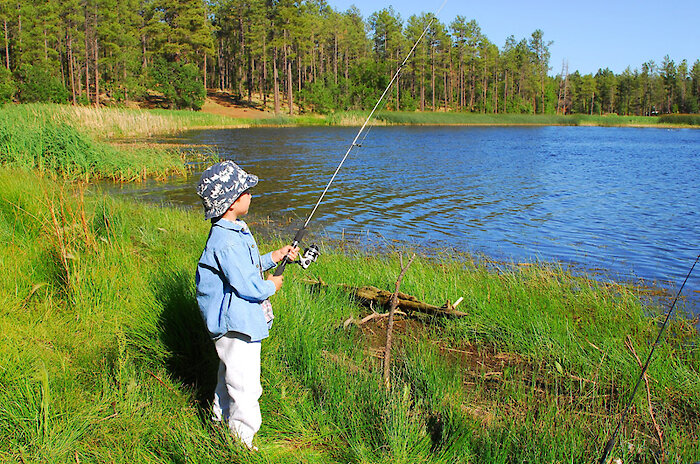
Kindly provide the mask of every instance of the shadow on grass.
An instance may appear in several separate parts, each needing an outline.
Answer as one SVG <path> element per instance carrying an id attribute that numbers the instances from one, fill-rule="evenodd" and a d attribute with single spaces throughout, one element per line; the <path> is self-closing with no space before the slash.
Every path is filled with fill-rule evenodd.
<path id="1" fill-rule="evenodd" d="M 200 314 L 195 295 L 195 287 L 190 274 L 182 269 L 165 276 L 159 284 L 155 294 L 163 309 L 158 324 L 160 329 L 159 336 L 167 351 L 165 359 L 166 367 L 172 378 L 176 379 L 193 390 L 200 407 L 207 408 L 213 396 L 219 360 Z"/>

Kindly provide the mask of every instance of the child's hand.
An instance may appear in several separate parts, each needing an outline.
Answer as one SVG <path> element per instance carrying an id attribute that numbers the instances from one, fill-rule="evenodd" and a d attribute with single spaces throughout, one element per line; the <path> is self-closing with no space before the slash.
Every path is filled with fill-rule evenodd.
<path id="1" fill-rule="evenodd" d="M 284 279 L 283 275 L 275 276 L 273 274 L 269 274 L 267 278 L 267 280 L 271 281 L 275 284 L 276 290 L 277 293 L 281 288 L 283 283 L 283 279 Z"/>
<path id="2" fill-rule="evenodd" d="M 272 252 L 272 258 L 275 263 L 279 263 L 285 256 L 288 256 L 290 261 L 293 261 L 297 259 L 299 251 L 299 247 L 292 247 L 290 244 Z"/>

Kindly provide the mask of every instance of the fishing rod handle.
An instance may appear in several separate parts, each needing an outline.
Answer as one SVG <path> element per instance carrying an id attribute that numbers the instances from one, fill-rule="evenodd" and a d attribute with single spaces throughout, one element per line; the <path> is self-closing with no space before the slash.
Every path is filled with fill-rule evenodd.
<path id="1" fill-rule="evenodd" d="M 291 262 L 291 261 L 286 254 L 283 259 L 279 263 L 276 268 L 273 274 L 274 276 L 278 276 L 282 275 L 285 269 L 287 264 Z M 292 247 L 297 247 L 303 238 L 306 232 L 305 226 L 298 230 L 293 240 Z"/>

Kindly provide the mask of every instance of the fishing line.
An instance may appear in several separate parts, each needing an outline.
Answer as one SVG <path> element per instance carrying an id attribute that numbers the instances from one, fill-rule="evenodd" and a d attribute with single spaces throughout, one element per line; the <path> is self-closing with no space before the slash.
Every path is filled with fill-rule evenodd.
<path id="1" fill-rule="evenodd" d="M 296 247 L 301 241 L 312 218 L 320 205 L 341 168 L 350 154 L 353 148 L 362 146 L 357 142 L 367 126 L 393 84 L 397 80 L 400 73 L 417 47 L 420 42 L 426 34 L 441 11 L 444 7 L 448 0 L 445 0 L 440 7 L 432 17 L 410 50 L 401 64 L 397 69 L 391 80 L 383 92 L 353 140 L 344 156 L 337 167 L 335 171 L 306 220 L 303 226 L 297 232 L 293 240 L 292 246 Z M 291 261 L 286 255 L 275 270 L 274 275 L 278 276 L 283 273 L 286 265 Z"/>
<path id="2" fill-rule="evenodd" d="M 611 438 L 607 443 L 602 456 L 598 464 L 605 464 L 608 456 L 613 447 L 617 435 L 632 405 L 634 398 L 649 365 L 653 354 L 660 340 L 681 293 L 695 266 L 700 258 L 699 254 L 678 291 L 674 300 L 668 312 L 649 354 L 634 388 L 629 401 Z"/>

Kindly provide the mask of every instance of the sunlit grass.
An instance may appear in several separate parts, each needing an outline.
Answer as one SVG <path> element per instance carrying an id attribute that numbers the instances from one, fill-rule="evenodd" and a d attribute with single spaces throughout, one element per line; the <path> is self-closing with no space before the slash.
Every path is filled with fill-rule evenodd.
<path id="1" fill-rule="evenodd" d="M 90 135 L 99 125 L 100 116 L 110 113 L 95 111 L 83 122 L 76 122 L 64 112 L 81 110 L 75 107 L 52 105 L 7 105 L 0 110 L 0 165 L 34 171 L 52 177 L 86 181 L 98 178 L 107 178 L 123 181 L 142 179 L 148 177 L 162 177 L 172 173 L 184 173 L 184 159 L 177 151 L 154 147 L 134 146 L 115 146 Z M 90 126 L 90 119 L 95 123 Z"/>
<path id="2" fill-rule="evenodd" d="M 583 125 L 604 126 L 657 125 L 659 119 L 639 116 L 597 115 L 584 115 L 580 114 L 570 115 L 495 114 L 460 112 L 394 112 L 384 111 L 377 114 L 377 118 L 387 123 L 399 124 L 454 125 L 553 125 L 574 126 Z"/>
<path id="3" fill-rule="evenodd" d="M 700 126 L 700 114 L 669 114 L 667 115 L 663 115 L 658 117 L 660 123 L 693 126 Z"/>
<path id="4" fill-rule="evenodd" d="M 362 327 L 342 325 L 349 318 L 357 319 L 371 311 L 357 304 L 338 284 L 371 285 L 391 289 L 398 273 L 398 258 L 390 254 L 371 256 L 349 248 L 324 246 L 320 261 L 308 271 L 289 267 L 283 292 L 272 299 L 277 317 L 270 337 L 263 342 L 263 427 L 257 437 L 260 453 L 251 455 L 233 442 L 228 432 L 208 421 L 217 360 L 200 319 L 195 300 L 193 271 L 210 227 L 198 212 L 159 208 L 115 200 L 21 170 L 2 169 L 0 179 L 0 462 L 271 462 L 434 463 L 591 462 L 597 460 L 639 373 L 638 365 L 624 342 L 629 335 L 638 354 L 645 357 L 658 326 L 630 288 L 593 281 L 546 263 L 523 267 L 495 266 L 467 256 L 418 257 L 404 278 L 402 290 L 434 305 L 464 297 L 460 309 L 469 315 L 458 320 L 399 321 L 391 392 L 383 390 L 379 370 L 383 335 L 382 319 Z M 700 363 L 696 332 L 680 319 L 674 321 L 649 370 L 653 410 L 663 430 L 668 462 L 693 462 L 699 459 Z M 660 460 L 660 447 L 641 391 L 613 454 L 624 462 Z M 303 282 L 318 276 L 330 285 L 317 290 Z M 282 244 L 270 239 L 260 244 L 263 251 Z"/>

